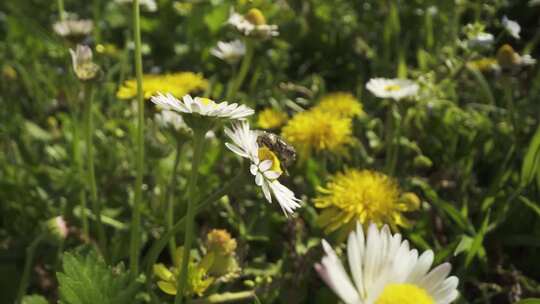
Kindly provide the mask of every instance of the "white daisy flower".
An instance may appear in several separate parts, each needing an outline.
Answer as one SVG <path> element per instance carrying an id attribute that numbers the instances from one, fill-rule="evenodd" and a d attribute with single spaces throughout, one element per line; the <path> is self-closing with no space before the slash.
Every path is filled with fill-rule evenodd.
<path id="1" fill-rule="evenodd" d="M 251 9 L 246 15 L 242 15 L 235 12 L 233 8 L 231 10 L 230 16 L 227 23 L 233 26 L 241 33 L 246 36 L 258 37 L 263 39 L 267 39 L 279 35 L 278 26 L 266 24 L 266 20 L 263 14 L 257 9 Z"/>
<path id="2" fill-rule="evenodd" d="M 212 55 L 227 62 L 227 63 L 232 64 L 236 63 L 245 55 L 246 51 L 246 46 L 241 40 L 235 40 L 230 42 L 226 42 L 218 41 L 217 46 L 211 49 L 210 52 Z"/>
<path id="3" fill-rule="evenodd" d="M 517 39 L 520 39 L 520 34 L 521 28 L 519 24 L 515 21 L 508 19 L 507 16 L 503 16 L 502 20 L 502 24 L 506 31 L 512 36 Z"/>
<path id="4" fill-rule="evenodd" d="M 157 3 L 154 1 L 156 0 L 139 0 L 139 4 L 140 6 L 145 8 L 146 10 L 150 12 L 154 12 L 157 11 Z M 130 4 L 134 1 L 132 0 L 115 0 L 116 3 L 121 4 Z"/>
<path id="5" fill-rule="evenodd" d="M 168 110 L 162 110 L 154 116 L 155 120 L 160 127 L 165 128 L 171 128 L 177 131 L 188 131 L 191 129 L 187 125 L 183 119 L 181 115 L 174 111 Z"/>
<path id="6" fill-rule="evenodd" d="M 537 62 L 537 60 L 530 55 L 528 54 L 524 54 L 526 55 L 521 55 L 519 60 L 519 64 L 523 66 L 531 66 L 536 64 Z"/>
<path id="7" fill-rule="evenodd" d="M 448 263 L 441 264 L 430 271 L 434 258 L 433 252 L 429 250 L 420 255 L 416 249 L 410 249 L 408 242 L 399 234 L 392 235 L 389 228 L 385 225 L 380 231 L 373 223 L 368 229 L 366 240 L 361 225 L 357 224 L 356 232 L 351 232 L 348 237 L 347 250 L 348 262 L 352 276 L 352 281 L 332 247 L 324 239 L 322 243 L 325 253 L 320 264 L 315 265 L 316 270 L 329 287 L 347 304 L 445 304 L 450 303 L 458 297 L 457 287 L 459 280 L 454 276 L 448 277 L 452 266 Z"/>
<path id="8" fill-rule="evenodd" d="M 251 161 L 250 171 L 255 177 L 255 184 L 262 188 L 264 196 L 268 202 L 272 203 L 272 197 L 275 197 L 286 216 L 289 214 L 293 214 L 295 209 L 301 207 L 300 201 L 291 190 L 281 184 L 278 180 L 282 173 L 279 160 L 275 154 L 266 147 L 259 147 L 257 140 L 259 135 L 258 131 L 250 130 L 249 122 L 243 121 L 232 126 L 232 129 L 226 128 L 224 133 L 234 142 L 225 144 L 230 150 L 238 155 Z"/>
<path id="9" fill-rule="evenodd" d="M 494 37 L 493 35 L 489 33 L 481 32 L 471 39 L 470 38 L 467 42 L 469 47 L 474 48 L 488 48 L 492 46 L 494 42 Z"/>
<path id="10" fill-rule="evenodd" d="M 164 109 L 175 111 L 180 113 L 197 114 L 203 116 L 233 119 L 242 120 L 254 113 L 254 110 L 244 105 L 239 105 L 235 103 L 230 104 L 226 102 L 217 103 L 211 99 L 198 97 L 193 98 L 189 95 L 185 95 L 181 100 L 169 94 L 164 95 L 160 93 L 156 96 L 151 97 L 152 102 Z"/>
<path id="11" fill-rule="evenodd" d="M 54 32 L 60 36 L 65 37 L 76 37 L 85 36 L 91 33 L 93 29 L 93 21 L 85 19 L 76 19 L 72 16 L 65 20 L 60 21 L 53 23 L 53 28 Z"/>
<path id="12" fill-rule="evenodd" d="M 419 87 L 416 83 L 410 80 L 406 79 L 395 79 L 375 78 L 371 78 L 366 85 L 366 87 L 371 93 L 380 98 L 391 98 L 395 100 L 398 100 L 416 95 L 418 91 Z"/>

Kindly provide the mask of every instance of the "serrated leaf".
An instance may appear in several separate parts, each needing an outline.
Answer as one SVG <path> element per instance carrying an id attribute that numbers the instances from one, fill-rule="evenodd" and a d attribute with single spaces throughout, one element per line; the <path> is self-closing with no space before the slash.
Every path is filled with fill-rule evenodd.
<path id="1" fill-rule="evenodd" d="M 71 304 L 85 304 L 100 303 L 107 304 L 136 303 L 135 294 L 138 286 L 136 282 L 131 282 L 128 274 L 108 267 L 102 259 L 97 256 L 95 252 L 91 252 L 86 255 L 67 253 L 63 255 L 63 272 L 56 273 L 59 283 L 60 303 Z"/>

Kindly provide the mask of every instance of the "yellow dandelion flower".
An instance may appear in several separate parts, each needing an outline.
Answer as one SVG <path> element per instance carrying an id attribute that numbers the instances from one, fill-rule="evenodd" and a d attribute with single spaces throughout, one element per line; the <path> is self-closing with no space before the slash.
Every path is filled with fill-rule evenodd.
<path id="1" fill-rule="evenodd" d="M 356 117 L 361 116 L 365 114 L 362 108 L 362 105 L 352 94 L 344 92 L 334 92 L 326 95 L 322 97 L 319 103 L 313 108 L 325 112 L 327 111 L 333 113 L 342 117 Z"/>
<path id="2" fill-rule="evenodd" d="M 144 98 L 148 99 L 152 96 L 158 93 L 168 93 L 176 97 L 180 98 L 187 94 L 204 90 L 208 87 L 208 81 L 200 74 L 189 72 L 179 72 L 171 74 L 159 75 L 148 74 L 143 76 L 143 88 Z M 137 93 L 137 88 L 136 79 L 131 79 L 124 82 L 124 84 L 117 90 L 117 98 L 122 99 L 131 99 L 135 97 Z"/>
<path id="3" fill-rule="evenodd" d="M 412 193 L 402 193 L 396 181 L 390 177 L 378 172 L 367 170 L 351 169 L 333 176 L 326 186 L 318 188 L 319 194 L 314 200 L 314 204 L 318 208 L 324 209 L 320 215 L 318 221 L 327 234 L 343 227 L 352 229 L 356 220 L 365 225 L 372 222 L 378 225 L 387 224 L 395 229 L 399 226 L 407 226 L 408 222 L 401 213 L 418 209 L 421 201 Z"/>
<path id="4" fill-rule="evenodd" d="M 282 128 L 282 135 L 284 139 L 295 147 L 301 155 L 306 156 L 313 151 L 320 152 L 324 151 L 333 153 L 344 154 L 346 145 L 353 143 L 352 130 L 352 120 L 349 118 L 341 117 L 335 114 L 318 110 L 311 110 L 297 114 Z"/>
<path id="5" fill-rule="evenodd" d="M 272 108 L 266 108 L 259 113 L 257 121 L 258 126 L 263 129 L 276 129 L 280 127 L 287 121 L 288 117 L 286 113 L 276 110 Z"/>

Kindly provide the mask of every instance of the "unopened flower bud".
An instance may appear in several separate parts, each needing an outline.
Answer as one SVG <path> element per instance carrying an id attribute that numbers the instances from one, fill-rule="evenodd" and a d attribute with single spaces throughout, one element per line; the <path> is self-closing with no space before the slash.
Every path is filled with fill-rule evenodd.
<path id="1" fill-rule="evenodd" d="M 262 12 L 259 9 L 253 8 L 249 10 L 245 16 L 246 21 L 247 20 L 251 23 L 255 25 L 265 25 L 266 23 L 266 19 Z"/>
<path id="2" fill-rule="evenodd" d="M 62 216 L 58 216 L 53 218 L 46 221 L 44 225 L 44 228 L 48 238 L 53 241 L 59 241 L 63 240 L 67 237 L 68 233 L 68 228 L 66 223 Z"/>
<path id="3" fill-rule="evenodd" d="M 519 64 L 520 62 L 520 55 L 514 51 L 514 50 L 510 45 L 506 44 L 499 48 L 499 49 L 497 53 L 497 60 L 499 65 L 503 68 L 511 68 Z"/>
<path id="4" fill-rule="evenodd" d="M 428 168 L 432 167 L 433 163 L 429 158 L 423 155 L 419 155 L 414 158 L 413 163 L 416 168 Z"/>
<path id="5" fill-rule="evenodd" d="M 236 240 L 232 238 L 230 234 L 226 230 L 222 229 L 213 229 L 208 233 L 207 238 L 207 244 L 208 250 L 222 254 L 227 254 L 225 255 L 233 254 L 236 249 L 237 245 Z"/>
<path id="6" fill-rule="evenodd" d="M 85 81 L 93 79 L 96 77 L 99 71 L 99 66 L 93 62 L 93 56 L 91 48 L 87 46 L 78 44 L 75 51 L 70 49 L 71 58 L 72 56 L 73 69 L 76 75 L 80 80 Z"/>

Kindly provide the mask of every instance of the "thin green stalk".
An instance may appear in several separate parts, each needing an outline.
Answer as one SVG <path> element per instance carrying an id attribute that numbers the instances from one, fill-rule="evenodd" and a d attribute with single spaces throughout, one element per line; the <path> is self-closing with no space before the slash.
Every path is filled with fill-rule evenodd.
<path id="1" fill-rule="evenodd" d="M 502 82 L 503 82 L 504 90 L 504 96 L 506 104 L 508 114 L 509 122 L 510 122 L 515 139 L 517 139 L 518 138 L 517 133 L 516 115 L 515 107 L 513 97 L 511 78 L 507 76 L 504 76 Z"/>
<path id="2" fill-rule="evenodd" d="M 93 126 L 93 122 L 92 107 L 95 91 L 92 84 L 85 84 L 85 137 L 87 164 L 87 182 L 89 187 L 92 210 L 96 217 L 98 236 L 98 243 L 101 251 L 104 257 L 107 257 L 106 250 L 106 242 L 104 229 L 101 217 L 101 204 L 98 198 L 94 164 L 93 142 L 92 137 L 94 131 Z"/>
<path id="3" fill-rule="evenodd" d="M 101 1 L 99 0 L 94 0 L 93 3 L 93 9 L 94 29 L 94 38 L 96 43 L 100 43 L 101 41 L 101 32 L 100 28 L 101 16 Z"/>
<path id="4" fill-rule="evenodd" d="M 400 127 L 401 122 L 400 119 L 396 119 L 396 116 L 400 118 L 399 107 L 396 101 L 392 101 L 388 110 L 387 115 L 387 124 L 386 131 L 387 129 L 386 146 L 386 165 L 385 170 L 388 175 L 393 176 L 395 172 L 395 169 L 397 164 L 399 149 L 399 141 L 401 128 Z"/>
<path id="5" fill-rule="evenodd" d="M 77 174 L 81 177 L 80 180 L 81 182 L 85 180 L 84 175 L 84 169 L 83 164 L 81 159 L 80 140 L 80 130 L 79 117 L 75 112 L 72 116 L 73 137 L 72 139 L 73 159 L 76 169 Z M 83 210 L 87 209 L 86 195 L 85 194 L 84 188 L 81 188 L 79 192 L 80 207 L 81 213 L 81 217 L 83 233 L 84 238 L 87 239 L 89 238 L 89 229 L 87 213 Z"/>
<path id="6" fill-rule="evenodd" d="M 206 298 L 188 301 L 189 304 L 205 304 L 222 303 L 235 302 L 255 298 L 255 291 L 243 291 L 241 292 L 228 292 L 220 294 L 214 294 Z"/>
<path id="7" fill-rule="evenodd" d="M 240 69 L 232 85 L 229 89 L 225 100 L 230 100 L 235 97 L 236 94 L 240 88 L 244 81 L 250 68 L 254 53 L 254 46 L 252 41 L 248 39 L 245 39 L 246 47 L 246 52 L 243 58 Z"/>
<path id="8" fill-rule="evenodd" d="M 152 267 L 156 262 L 160 253 L 166 246 L 169 239 L 173 237 L 185 227 L 185 215 L 175 223 L 173 227 L 169 230 L 159 239 L 155 241 L 149 250 L 147 256 L 145 257 L 146 273 L 147 277 L 151 277 Z M 205 208 L 222 197 L 229 193 L 234 189 L 242 182 L 244 175 L 244 168 L 241 168 L 238 174 L 228 182 L 228 183 L 205 199 L 196 204 L 195 214 L 197 214 Z"/>
<path id="9" fill-rule="evenodd" d="M 177 289 L 177 293 L 175 299 L 175 304 L 181 304 L 187 287 L 188 271 L 188 265 L 190 257 L 190 252 L 192 244 L 194 231 L 194 224 L 196 205 L 198 170 L 200 162 L 201 161 L 204 148 L 204 143 L 206 130 L 202 130 L 195 130 L 193 139 L 194 143 L 193 157 L 190 177 L 187 189 L 187 199 L 188 205 L 187 210 L 185 228 L 186 226 L 183 248 L 183 253 L 181 269 L 178 280 Z"/>
<path id="10" fill-rule="evenodd" d="M 36 249 L 39 244 L 44 237 L 44 234 L 39 234 L 29 245 L 26 250 L 26 257 L 22 275 L 15 303 L 17 304 L 21 304 L 22 299 L 26 292 L 29 283 L 31 267 L 34 259 Z"/>
<path id="11" fill-rule="evenodd" d="M 63 0 L 57 0 L 57 4 L 59 13 L 59 17 L 61 21 L 64 21 L 66 19 L 66 15 L 65 11 L 64 2 Z"/>
<path id="12" fill-rule="evenodd" d="M 165 198 L 167 206 L 167 212 L 166 216 L 167 222 L 167 230 L 171 230 L 174 224 L 174 193 L 176 177 L 178 167 L 183 143 L 184 142 L 177 138 L 177 145 L 175 155 L 174 163 L 169 183 L 166 190 Z M 176 242 L 174 237 L 169 240 L 169 247 L 171 258 L 174 254 L 176 249 Z"/>
<path id="13" fill-rule="evenodd" d="M 144 105 L 142 85 L 142 63 L 141 40 L 140 21 L 139 0 L 133 0 L 133 34 L 135 42 L 135 65 L 137 84 L 137 103 L 138 107 L 137 132 L 137 141 L 136 170 L 137 172 L 135 186 L 135 193 L 131 231 L 130 254 L 130 267 L 132 276 L 138 275 L 139 261 L 140 233 L 141 201 L 142 201 L 142 188 L 144 164 Z"/>

